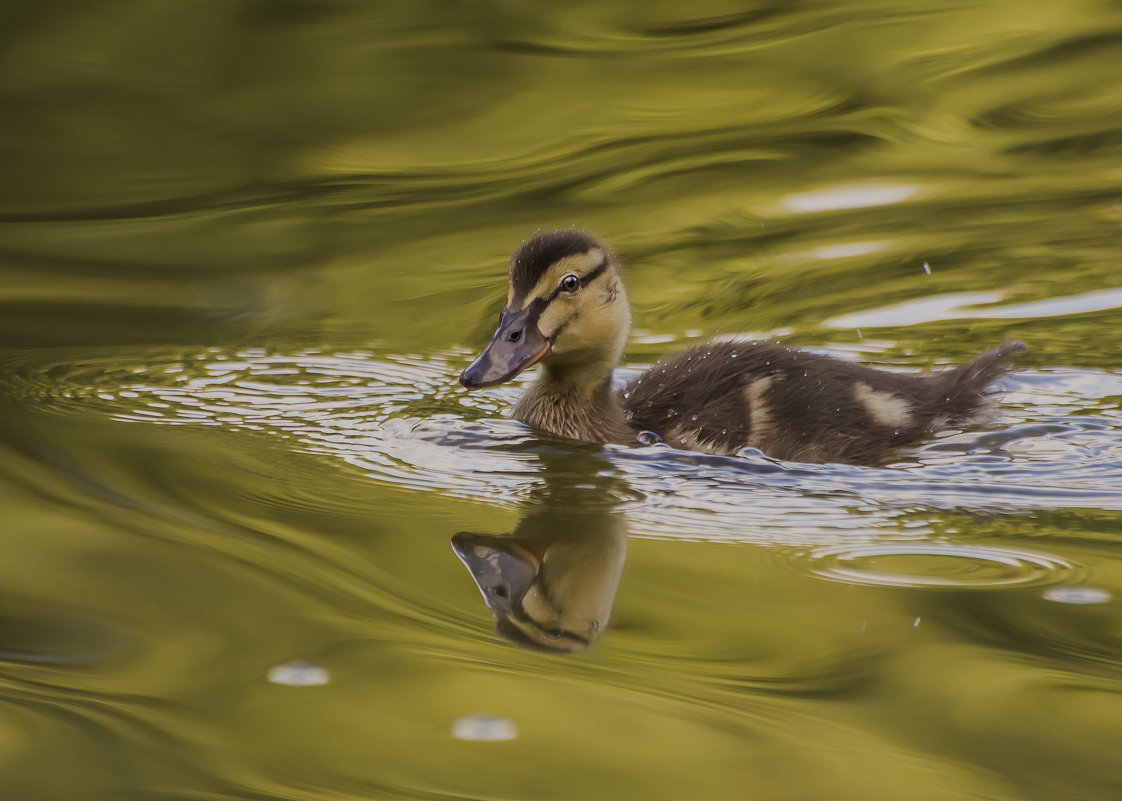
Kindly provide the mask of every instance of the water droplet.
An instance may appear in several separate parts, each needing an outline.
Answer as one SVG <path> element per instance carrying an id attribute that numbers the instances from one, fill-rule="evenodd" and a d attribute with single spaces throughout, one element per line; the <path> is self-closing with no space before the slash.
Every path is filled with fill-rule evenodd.
<path id="1" fill-rule="evenodd" d="M 656 433 L 652 431 L 643 431 L 638 433 L 636 437 L 637 441 L 646 446 L 650 446 L 658 444 L 662 442 L 661 437 Z"/>

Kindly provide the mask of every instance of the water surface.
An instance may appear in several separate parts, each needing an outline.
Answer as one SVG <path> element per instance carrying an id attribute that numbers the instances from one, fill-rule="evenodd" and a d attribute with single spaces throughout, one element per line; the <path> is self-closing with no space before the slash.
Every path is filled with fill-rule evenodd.
<path id="1" fill-rule="evenodd" d="M 1122 376 L 1118 231 L 1122 218 L 1122 15 L 1116 3 L 858 4 L 616 3 L 548 10 L 507 4 L 246 2 L 188 5 L 15 5 L 0 14 L 0 509 L 0 786 L 3 797 L 35 799 L 947 799 L 1114 799 L 1122 795 Z M 504 296 L 505 258 L 533 230 L 573 224 L 605 236 L 626 268 L 635 325 L 620 378 L 709 335 L 759 335 L 893 370 L 941 369 L 1011 336 L 1030 345 L 988 418 L 864 467 L 780 463 L 756 452 L 717 458 L 658 447 L 604 448 L 542 438 L 504 416 L 528 380 L 468 395 L 454 380 L 488 338 Z M 538 630 L 518 626 L 511 594 L 551 607 Z"/>

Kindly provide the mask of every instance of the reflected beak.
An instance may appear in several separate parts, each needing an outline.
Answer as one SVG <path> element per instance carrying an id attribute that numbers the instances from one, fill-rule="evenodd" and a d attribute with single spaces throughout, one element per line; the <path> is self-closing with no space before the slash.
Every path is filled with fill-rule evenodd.
<path id="1" fill-rule="evenodd" d="M 468 569 L 482 594 L 489 609 L 498 615 L 511 615 L 520 605 L 522 598 L 536 579 L 540 565 L 539 559 L 529 551 L 507 537 L 498 537 L 461 531 L 453 537 L 452 543 L 454 551 Z"/>
<path id="2" fill-rule="evenodd" d="M 498 385 L 510 380 L 529 367 L 552 355 L 551 344 L 538 330 L 535 314 L 531 316 L 532 311 L 536 311 L 532 305 L 516 313 L 503 310 L 499 327 L 487 349 L 461 374 L 460 383 L 468 389 L 476 389 Z"/>

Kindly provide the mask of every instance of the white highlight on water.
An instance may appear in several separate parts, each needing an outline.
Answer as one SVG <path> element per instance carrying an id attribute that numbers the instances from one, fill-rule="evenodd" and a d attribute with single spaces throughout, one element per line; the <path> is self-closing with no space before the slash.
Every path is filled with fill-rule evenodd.
<path id="1" fill-rule="evenodd" d="M 330 672 L 325 668 L 300 660 L 294 660 L 271 667 L 267 674 L 267 680 L 272 683 L 290 686 L 321 686 L 330 683 Z"/>
<path id="2" fill-rule="evenodd" d="M 824 246 L 812 250 L 813 255 L 822 259 L 837 259 L 865 255 L 883 250 L 886 246 L 884 242 L 866 241 Z"/>
<path id="3" fill-rule="evenodd" d="M 1122 307 L 1122 287 L 1118 287 L 1072 295 L 998 306 L 984 304 L 995 304 L 1003 299 L 1005 293 L 998 291 L 952 293 L 911 300 L 881 308 L 842 315 L 825 321 L 824 326 L 834 329 L 868 327 L 902 327 L 953 319 L 1025 319 L 1061 316 L 1107 310 Z"/>
<path id="4" fill-rule="evenodd" d="M 1108 602 L 1111 598 L 1111 594 L 1105 589 L 1093 587 L 1059 586 L 1049 588 L 1043 593 L 1043 597 L 1047 600 L 1060 603 L 1073 604 L 1098 604 Z"/>
<path id="5" fill-rule="evenodd" d="M 513 721 L 508 719 L 482 713 L 459 718 L 453 723 L 452 734 L 456 739 L 485 742 L 508 741 L 518 737 L 518 727 Z"/>
<path id="6" fill-rule="evenodd" d="M 811 213 L 888 205 L 901 202 L 914 196 L 922 187 L 915 185 L 895 185 L 891 184 L 877 185 L 864 184 L 845 186 L 824 190 L 791 195 L 782 200 L 782 206 L 795 213 Z"/>

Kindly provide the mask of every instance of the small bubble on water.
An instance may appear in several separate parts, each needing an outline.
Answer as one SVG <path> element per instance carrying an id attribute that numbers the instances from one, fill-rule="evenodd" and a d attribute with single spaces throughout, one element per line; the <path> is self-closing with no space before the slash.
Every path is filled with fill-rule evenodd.
<path id="1" fill-rule="evenodd" d="M 476 714 L 459 718 L 453 722 L 452 734 L 456 739 L 485 742 L 508 741 L 518 737 L 518 726 L 511 720 L 487 714 Z"/>
<path id="2" fill-rule="evenodd" d="M 319 686 L 329 684 L 330 676 L 328 669 L 300 660 L 293 660 L 271 667 L 267 674 L 267 680 L 272 683 L 290 686 Z"/>
<path id="3" fill-rule="evenodd" d="M 1075 604 L 1094 604 L 1105 603 L 1111 599 L 1111 594 L 1105 589 L 1093 587 L 1058 586 L 1049 588 L 1043 593 L 1043 597 L 1047 600 L 1060 603 Z"/>

